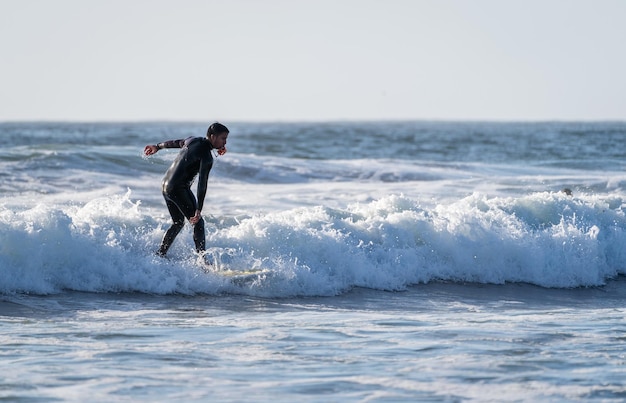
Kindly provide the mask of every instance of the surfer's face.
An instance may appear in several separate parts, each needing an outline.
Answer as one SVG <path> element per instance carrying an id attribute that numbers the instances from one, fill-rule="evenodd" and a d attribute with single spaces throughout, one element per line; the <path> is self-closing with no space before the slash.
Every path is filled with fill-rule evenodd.
<path id="1" fill-rule="evenodd" d="M 224 148 L 227 142 L 228 132 L 223 132 L 225 133 L 212 134 L 209 139 L 211 143 L 215 149 L 219 149 Z"/>

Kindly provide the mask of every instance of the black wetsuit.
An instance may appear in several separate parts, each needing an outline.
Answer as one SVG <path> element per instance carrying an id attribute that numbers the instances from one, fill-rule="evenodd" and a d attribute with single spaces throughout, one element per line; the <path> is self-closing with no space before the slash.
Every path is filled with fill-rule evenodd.
<path id="1" fill-rule="evenodd" d="M 162 183 L 163 196 L 173 221 L 172 225 L 166 232 L 159 249 L 158 254 L 164 256 L 178 234 L 184 226 L 185 218 L 189 219 L 195 215 L 196 210 L 202 211 L 207 188 L 208 177 L 213 163 L 213 157 L 211 151 L 213 147 L 208 138 L 190 137 L 186 139 L 167 141 L 158 145 L 159 148 L 183 148 L 167 171 Z M 205 250 L 205 231 L 203 217 L 194 226 L 193 237 L 196 249 L 199 253 Z M 192 183 L 196 175 L 198 175 L 197 196 L 197 202 L 191 190 Z"/>

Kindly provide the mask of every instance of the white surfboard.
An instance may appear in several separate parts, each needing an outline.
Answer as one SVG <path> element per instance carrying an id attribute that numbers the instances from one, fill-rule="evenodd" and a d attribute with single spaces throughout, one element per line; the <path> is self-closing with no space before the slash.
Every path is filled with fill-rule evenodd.
<path id="1" fill-rule="evenodd" d="M 224 269 L 215 269 L 210 267 L 205 268 L 205 272 L 227 279 L 234 284 L 240 285 L 244 285 L 249 284 L 266 276 L 269 272 L 269 270 L 258 268 L 240 270 L 230 269 L 232 268 Z"/>

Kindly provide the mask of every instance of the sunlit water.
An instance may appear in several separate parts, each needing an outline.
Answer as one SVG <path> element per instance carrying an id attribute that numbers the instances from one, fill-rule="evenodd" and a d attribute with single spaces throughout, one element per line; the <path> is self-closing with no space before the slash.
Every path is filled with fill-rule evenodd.
<path id="1" fill-rule="evenodd" d="M 166 261 L 153 256 L 169 220 L 160 192 L 160 181 L 176 150 L 162 151 L 147 160 L 140 155 L 144 144 L 205 133 L 206 125 L 171 123 L 98 124 L 0 124 L 4 144 L 0 156 L 0 397 L 10 401 L 270 401 L 623 401 L 626 397 L 624 298 L 626 265 L 624 145 L 625 123 L 514 123 L 378 122 L 374 123 L 230 124 L 229 153 L 215 160 L 205 212 L 209 253 L 219 269 L 264 268 L 262 275 L 241 282 L 203 271 L 192 252 L 191 230 L 184 229 Z"/>

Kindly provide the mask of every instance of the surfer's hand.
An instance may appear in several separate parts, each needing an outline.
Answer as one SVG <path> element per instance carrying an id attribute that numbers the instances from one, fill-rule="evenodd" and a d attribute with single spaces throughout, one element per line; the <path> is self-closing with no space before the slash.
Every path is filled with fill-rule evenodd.
<path id="1" fill-rule="evenodd" d="M 148 156 L 155 154 L 159 149 L 156 145 L 147 145 L 144 149 L 144 153 L 147 157 Z"/>
<path id="2" fill-rule="evenodd" d="M 198 210 L 196 210 L 195 215 L 189 219 L 190 223 L 194 225 L 201 219 L 201 212 Z"/>

